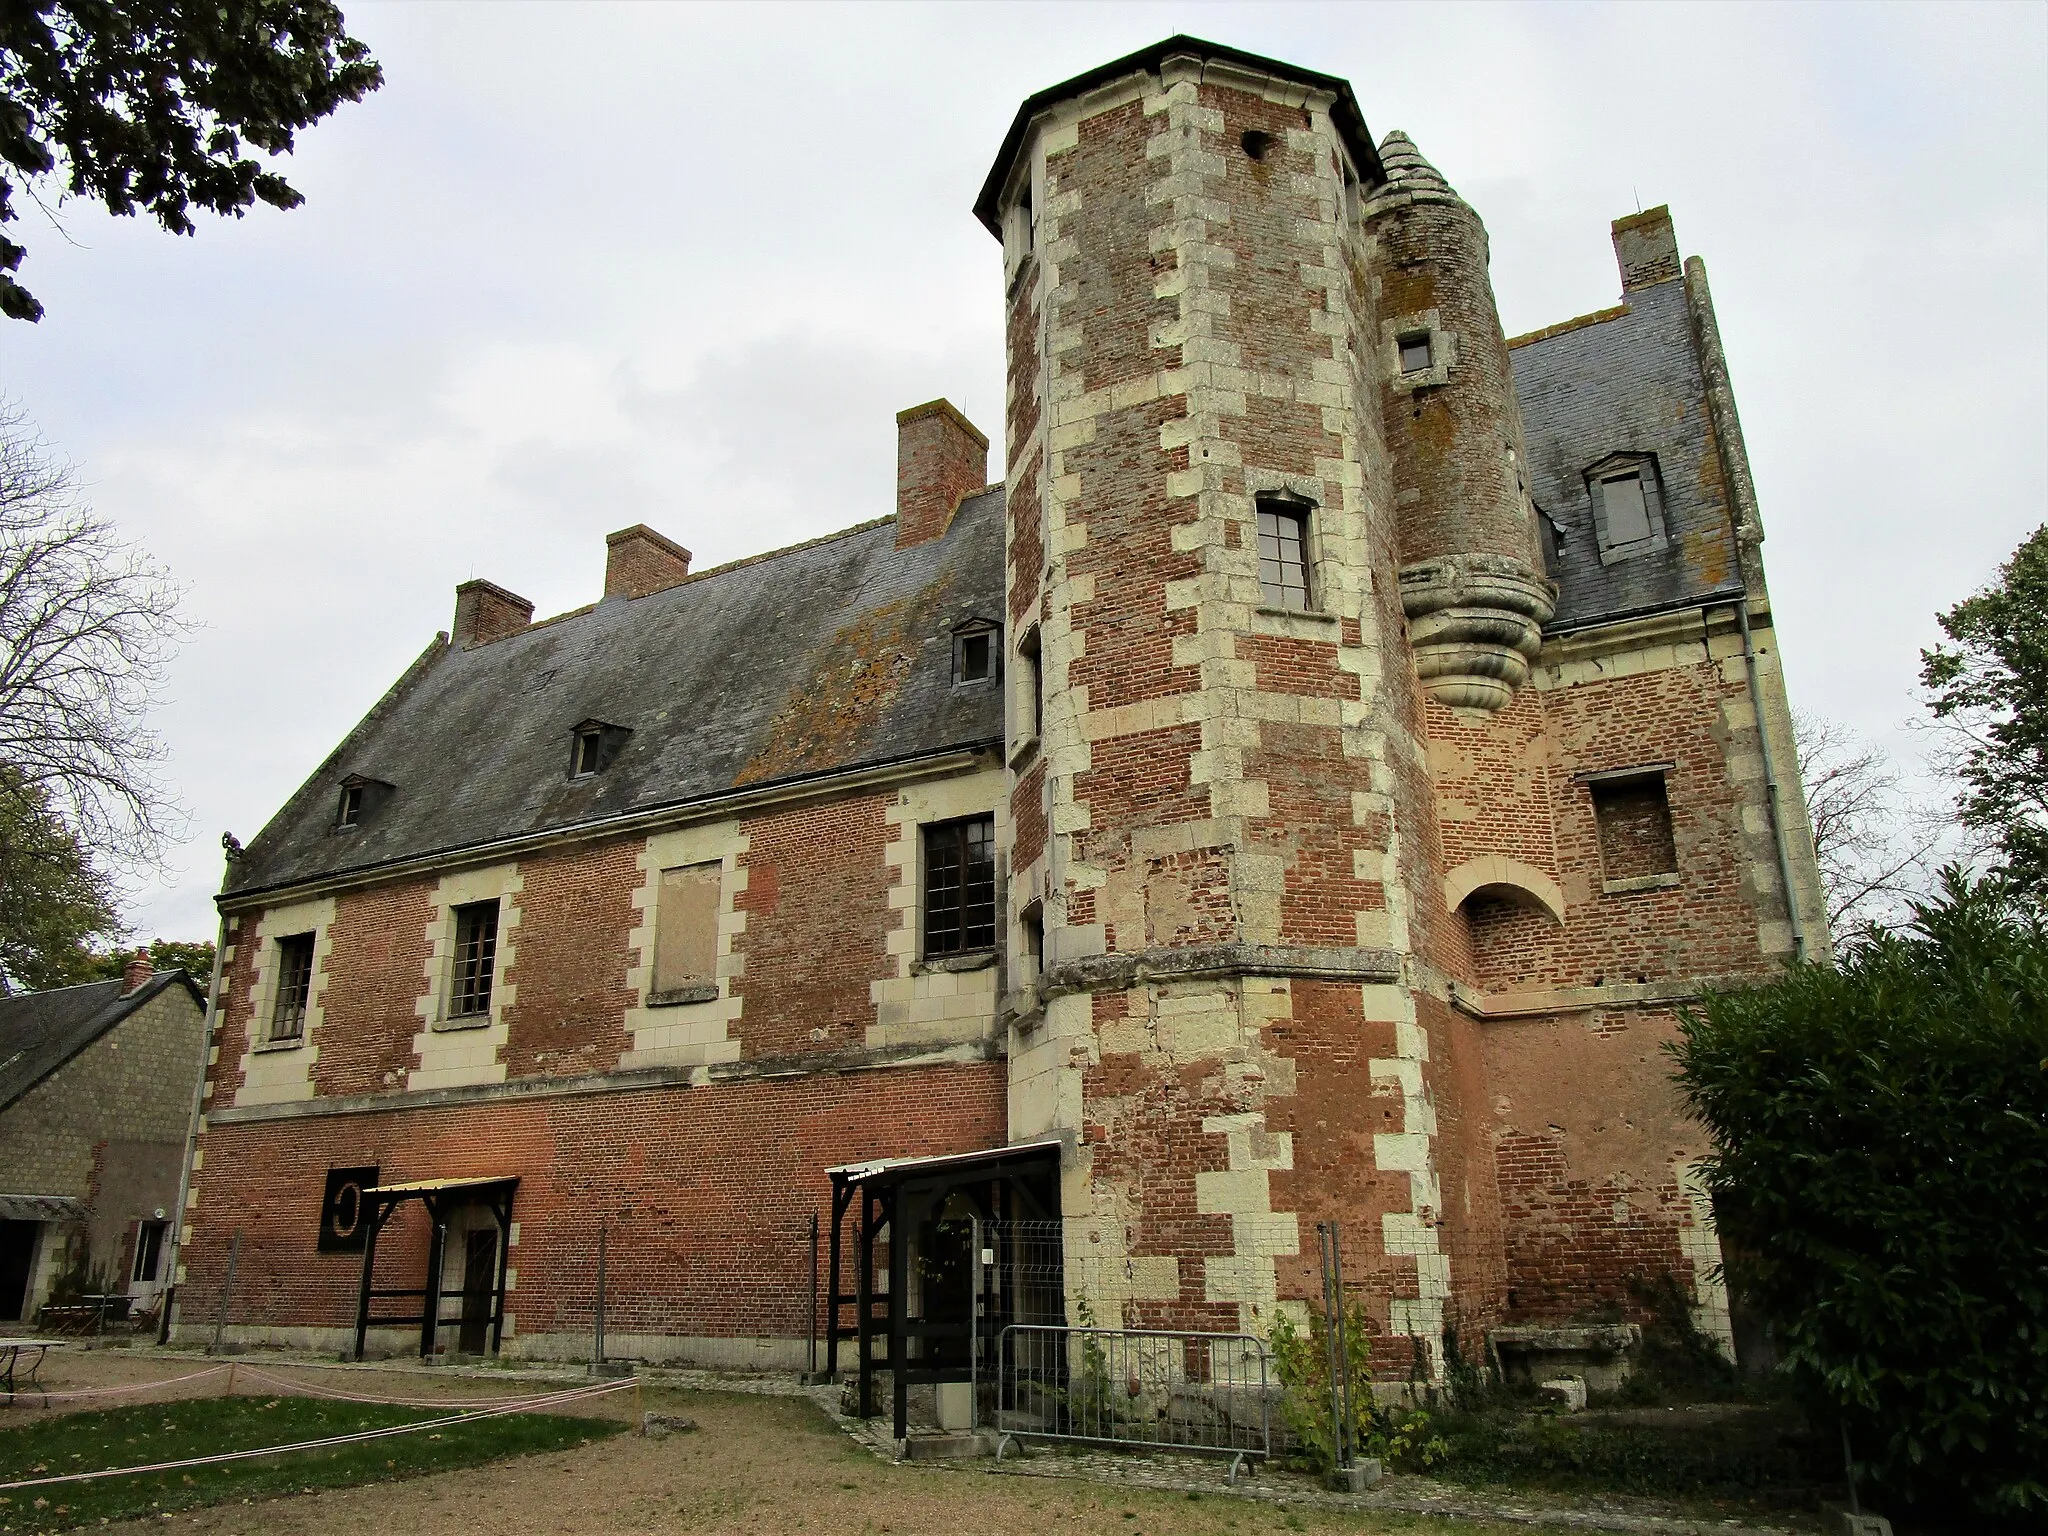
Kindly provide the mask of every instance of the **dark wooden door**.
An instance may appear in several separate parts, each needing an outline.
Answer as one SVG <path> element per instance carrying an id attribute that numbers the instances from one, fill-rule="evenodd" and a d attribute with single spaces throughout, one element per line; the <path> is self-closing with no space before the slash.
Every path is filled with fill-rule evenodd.
<path id="1" fill-rule="evenodd" d="M 485 1353 L 489 1345 L 490 1324 L 497 1283 L 497 1231 L 489 1228 L 469 1231 L 465 1237 L 464 1275 L 458 1348 L 462 1353 L 478 1355 Z"/>
<path id="2" fill-rule="evenodd" d="M 0 1321 L 22 1321 L 31 1269 L 41 1222 L 7 1220 L 0 1222 Z"/>

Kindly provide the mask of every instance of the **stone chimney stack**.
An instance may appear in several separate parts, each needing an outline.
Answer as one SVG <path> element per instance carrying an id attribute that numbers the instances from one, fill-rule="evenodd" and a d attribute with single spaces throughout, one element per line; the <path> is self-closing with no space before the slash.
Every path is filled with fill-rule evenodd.
<path id="1" fill-rule="evenodd" d="M 451 632 L 451 642 L 457 649 L 467 650 L 517 633 L 530 626 L 534 604 L 530 601 L 482 579 L 472 579 L 456 587 L 456 610 Z"/>
<path id="2" fill-rule="evenodd" d="M 964 497 L 982 490 L 987 483 L 987 438 L 969 420 L 943 398 L 904 410 L 897 415 L 899 439 L 896 548 L 903 548 L 943 536 Z"/>
<path id="3" fill-rule="evenodd" d="M 1661 205 L 1647 211 L 1612 221 L 1611 234 L 1625 294 L 1680 276 L 1681 270 L 1674 226 L 1667 206 Z"/>
<path id="4" fill-rule="evenodd" d="M 644 524 L 638 524 L 607 536 L 607 558 L 604 597 L 640 598 L 672 588 L 688 578 L 693 554 Z"/>
<path id="5" fill-rule="evenodd" d="M 122 976 L 124 996 L 134 993 L 150 981 L 154 973 L 154 965 L 146 949 L 138 949 L 128 959 L 124 967 Z"/>

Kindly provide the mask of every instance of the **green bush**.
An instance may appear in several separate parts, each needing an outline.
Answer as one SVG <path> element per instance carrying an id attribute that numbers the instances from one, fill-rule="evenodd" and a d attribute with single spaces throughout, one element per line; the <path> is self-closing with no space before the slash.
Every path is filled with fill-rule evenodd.
<path id="1" fill-rule="evenodd" d="M 1940 898 L 1918 908 L 1908 932 L 1863 936 L 1835 966 L 1801 965 L 1770 984 L 1711 997 L 1684 1019 L 1674 1052 L 1684 1093 L 1715 1142 L 1706 1172 L 1735 1280 L 1773 1322 L 1791 1379 L 1823 1434 L 1844 1423 L 1858 1463 L 1895 1494 L 1928 1505 L 1965 1498 L 1982 1511 L 2026 1514 L 2048 1509 L 2048 940 L 2040 915 L 1990 881 L 1972 885 L 1952 873 Z"/>
<path id="2" fill-rule="evenodd" d="M 1307 1330 L 1297 1328 L 1284 1312 L 1277 1317 L 1271 1335 L 1276 1376 L 1282 1388 L 1281 1415 L 1296 1458 L 1324 1474 L 1336 1470 L 1336 1418 L 1330 1387 L 1329 1357 L 1322 1314 L 1311 1309 Z M 1443 1459 L 1446 1445 L 1434 1429 L 1430 1412 L 1418 1407 L 1388 1408 L 1376 1405 L 1372 1390 L 1370 1321 L 1361 1305 L 1348 1301 L 1344 1332 L 1351 1390 L 1352 1442 L 1359 1456 L 1380 1459 L 1390 1467 L 1406 1471 L 1428 1471 Z"/>

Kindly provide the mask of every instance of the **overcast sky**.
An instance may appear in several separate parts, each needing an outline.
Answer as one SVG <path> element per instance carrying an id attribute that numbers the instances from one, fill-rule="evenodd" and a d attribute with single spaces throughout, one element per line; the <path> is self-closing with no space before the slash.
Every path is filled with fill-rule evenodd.
<path id="1" fill-rule="evenodd" d="M 1009 120 L 1024 95 L 1180 30 L 1350 78 L 1375 136 L 1405 128 L 1487 221 L 1503 323 L 1512 335 L 1616 302 L 1609 219 L 1667 201 L 1684 250 L 1707 260 L 1760 492 L 1771 582 L 1795 704 L 1906 748 L 1918 649 L 1936 637 L 1933 613 L 1976 588 L 2044 514 L 2048 456 L 2048 6 L 1646 5 L 475 6 L 344 3 L 351 25 L 385 67 L 384 90 L 307 133 L 287 169 L 306 206 L 203 224 L 191 240 L 69 205 L 62 237 L 31 213 L 23 277 L 49 309 L 38 327 L 0 321 L 0 383 L 80 467 L 96 506 L 175 570 L 195 622 L 157 714 L 192 834 L 131 907 L 138 936 L 210 937 L 222 830 L 250 838 L 451 616 L 454 585 L 482 575 L 557 613 L 600 594 L 605 532 L 644 520 L 692 549 L 701 568 L 892 511 L 895 410 L 945 394 L 1001 444 L 1002 348 L 999 250 L 968 211 Z"/>

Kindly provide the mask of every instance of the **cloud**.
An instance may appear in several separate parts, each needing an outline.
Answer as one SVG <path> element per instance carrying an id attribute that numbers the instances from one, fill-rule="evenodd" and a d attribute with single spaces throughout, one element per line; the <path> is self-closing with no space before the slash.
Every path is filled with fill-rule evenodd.
<path id="1" fill-rule="evenodd" d="M 251 835 L 451 615 L 454 584 L 484 575 L 558 612 L 597 595 L 605 531 L 645 520 L 714 564 L 885 513 L 893 500 L 894 411 L 943 393 L 1000 442 L 1003 389 L 999 252 L 967 212 L 1016 105 L 1029 93 L 1191 24 L 1206 35 L 1353 79 L 1374 131 L 1405 127 L 1487 219 L 1503 319 L 1513 333 L 1615 302 L 1608 219 L 1668 200 L 1685 247 L 1708 258 L 1771 537 L 1766 549 L 1795 702 L 1875 734 L 1902 718 L 1933 613 L 1982 582 L 2048 504 L 2047 434 L 2048 12 L 2038 7 L 1274 6 L 746 7 L 527 6 L 511 26 L 490 6 L 351 6 L 390 79 L 385 91 L 305 134 L 289 170 L 307 206 L 206 225 L 190 240 L 69 207 L 70 244 L 41 234 L 25 274 L 51 309 L 41 326 L 0 331 L 9 387 L 84 470 L 98 505 L 181 574 L 203 628 L 181 655 L 159 717 L 195 826 L 177 870 L 140 894 L 134 918 L 145 933 L 208 933 L 220 830 Z"/>

